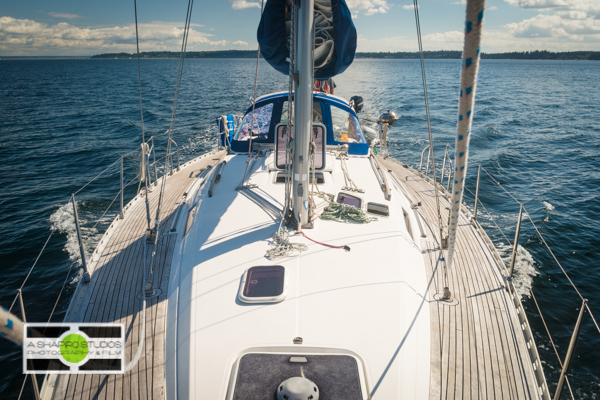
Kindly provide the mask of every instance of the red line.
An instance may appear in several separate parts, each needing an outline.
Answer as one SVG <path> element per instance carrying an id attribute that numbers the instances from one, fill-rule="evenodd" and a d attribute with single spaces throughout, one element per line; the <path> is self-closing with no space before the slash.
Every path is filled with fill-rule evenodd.
<path id="1" fill-rule="evenodd" d="M 350 251 L 350 247 L 346 245 L 337 246 L 324 243 L 317 241 L 309 237 L 301 230 L 300 229 L 300 233 L 307 239 L 313 242 L 326 247 L 339 249 L 343 249 L 347 251 Z"/>

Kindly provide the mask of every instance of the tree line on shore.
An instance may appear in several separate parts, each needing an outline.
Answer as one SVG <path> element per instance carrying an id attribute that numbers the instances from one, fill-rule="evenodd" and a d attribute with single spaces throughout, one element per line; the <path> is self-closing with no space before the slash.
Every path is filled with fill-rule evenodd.
<path id="1" fill-rule="evenodd" d="M 558 52 L 542 51 L 537 51 L 494 53 L 482 53 L 481 59 L 514 59 L 537 60 L 600 60 L 600 52 L 588 51 Z M 186 58 L 256 58 L 257 50 L 224 50 L 222 51 L 195 51 L 186 52 Z M 419 52 L 356 52 L 355 59 L 413 59 L 421 57 Z M 463 56 L 461 51 L 452 51 L 445 50 L 441 51 L 424 51 L 424 57 L 428 59 L 459 59 Z M 140 58 L 179 58 L 179 52 L 159 51 L 154 52 L 144 52 L 140 53 Z M 138 54 L 120 53 L 107 53 L 92 56 L 91 58 L 98 59 L 112 59 L 117 58 L 121 59 L 136 58 Z"/>

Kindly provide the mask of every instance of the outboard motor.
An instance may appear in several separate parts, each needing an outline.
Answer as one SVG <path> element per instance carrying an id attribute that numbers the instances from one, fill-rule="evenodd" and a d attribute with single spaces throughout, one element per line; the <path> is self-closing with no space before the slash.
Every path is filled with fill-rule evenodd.
<path id="1" fill-rule="evenodd" d="M 380 135 L 379 140 L 380 138 L 380 146 L 382 155 L 384 158 L 388 156 L 387 141 L 387 135 L 389 127 L 395 124 L 398 119 L 396 113 L 388 110 L 388 111 L 384 113 L 379 117 Z"/>
<path id="2" fill-rule="evenodd" d="M 363 97 L 361 96 L 352 96 L 350 100 L 350 106 L 354 109 L 356 113 L 360 113 L 362 111 L 364 103 L 363 102 Z"/>
<path id="3" fill-rule="evenodd" d="M 381 115 L 379 119 L 381 124 L 388 124 L 389 127 L 393 126 L 398 119 L 398 118 L 395 112 L 392 112 L 388 110 L 388 111 L 382 114 Z"/>

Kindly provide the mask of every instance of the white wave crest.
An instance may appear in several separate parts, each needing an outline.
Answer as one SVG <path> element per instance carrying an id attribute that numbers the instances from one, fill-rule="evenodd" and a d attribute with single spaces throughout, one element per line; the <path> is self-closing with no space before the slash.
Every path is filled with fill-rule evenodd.
<path id="1" fill-rule="evenodd" d="M 535 276 L 540 275 L 537 268 L 539 264 L 535 261 L 532 255 L 522 246 L 518 246 L 513 275 L 513 284 L 517 292 L 522 299 L 525 296 L 530 297 L 530 293 L 529 289 Z M 510 268 L 510 263 L 512 255 L 512 246 L 503 243 L 497 247 L 499 253 L 508 268 Z"/>
<path id="2" fill-rule="evenodd" d="M 82 263 L 74 216 L 73 204 L 69 202 L 58 208 L 50 217 L 49 220 L 51 230 L 65 234 L 67 238 L 64 249 L 69 255 L 70 260 L 81 267 Z M 85 227 L 88 221 L 85 214 L 79 211 L 81 203 L 77 202 L 78 206 L 79 221 L 87 260 L 91 260 L 91 253 L 101 238 L 96 228 Z"/>
<path id="3" fill-rule="evenodd" d="M 554 211 L 555 207 L 550 203 L 545 201 L 542 201 L 547 212 L 551 212 Z"/>

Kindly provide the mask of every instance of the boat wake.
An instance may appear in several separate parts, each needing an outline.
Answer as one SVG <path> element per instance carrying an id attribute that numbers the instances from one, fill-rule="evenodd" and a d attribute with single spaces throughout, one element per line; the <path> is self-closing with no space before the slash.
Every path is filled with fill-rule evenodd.
<path id="1" fill-rule="evenodd" d="M 55 232 L 61 233 L 66 235 L 66 242 L 63 250 L 68 253 L 71 262 L 81 266 L 82 262 L 79 247 L 75 222 L 72 203 L 69 202 L 59 207 L 49 218 L 50 229 Z M 102 235 L 96 227 L 88 227 L 88 222 L 94 217 L 89 212 L 85 210 L 85 201 L 81 202 L 77 201 L 79 215 L 79 219 L 86 255 L 86 259 L 90 261 L 92 252 L 100 240 Z M 77 282 L 82 271 L 74 279 L 73 283 Z"/>
<path id="2" fill-rule="evenodd" d="M 534 259 L 530 252 L 522 246 L 519 246 L 517 252 L 513 274 L 513 284 L 517 292 L 521 298 L 525 297 L 530 297 L 530 288 L 534 277 L 539 275 L 538 269 L 539 265 Z M 509 268 L 512 254 L 512 246 L 505 243 L 497 244 L 497 249 L 507 268 Z"/>

